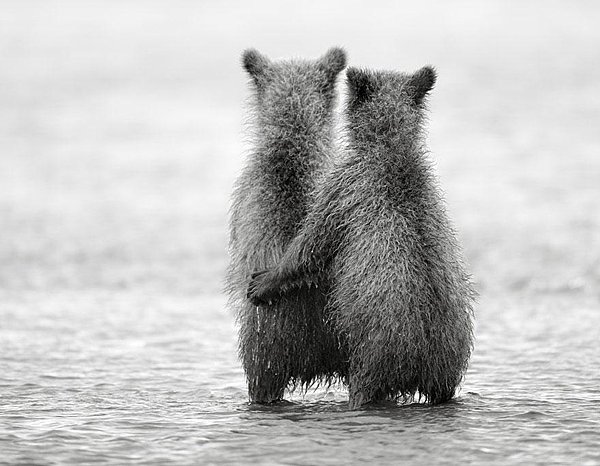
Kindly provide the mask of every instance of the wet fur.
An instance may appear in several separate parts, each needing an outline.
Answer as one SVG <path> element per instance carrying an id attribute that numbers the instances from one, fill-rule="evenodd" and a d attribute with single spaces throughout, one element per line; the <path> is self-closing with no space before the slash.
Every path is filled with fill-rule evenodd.
<path id="1" fill-rule="evenodd" d="M 241 63 L 251 78 L 254 91 L 251 113 L 253 149 L 246 165 L 234 188 L 230 218 L 230 264 L 227 275 L 227 290 L 239 324 L 239 354 L 247 377 L 249 397 L 252 402 L 267 403 L 282 399 L 285 387 L 307 386 L 320 381 L 331 381 L 340 376 L 341 359 L 338 339 L 327 324 L 323 313 L 326 301 L 322 289 L 298 289 L 270 307 L 252 305 L 246 298 L 246 289 L 251 272 L 277 263 L 306 215 L 315 183 L 324 166 L 333 155 L 333 133 L 336 78 L 345 66 L 346 58 L 343 50 L 334 47 L 321 58 L 313 61 L 296 60 L 273 62 L 255 50 L 246 50 Z"/>
<path id="2" fill-rule="evenodd" d="M 249 296 L 254 302 L 275 301 L 281 296 L 289 296 L 302 286 L 315 285 L 329 290 L 328 312 L 337 333 L 348 344 L 350 407 L 356 408 L 366 403 L 388 399 L 411 399 L 417 396 L 434 405 L 452 398 L 466 371 L 473 342 L 472 323 L 473 287 L 463 264 L 455 233 L 447 217 L 444 203 L 429 163 L 423 135 L 424 102 L 436 79 L 435 71 L 427 66 L 412 75 L 393 72 L 374 72 L 350 68 L 347 73 L 349 96 L 346 112 L 349 143 L 346 156 L 331 171 L 315 196 L 315 200 L 301 228 L 278 265 L 270 271 L 255 273 L 249 287 Z"/>

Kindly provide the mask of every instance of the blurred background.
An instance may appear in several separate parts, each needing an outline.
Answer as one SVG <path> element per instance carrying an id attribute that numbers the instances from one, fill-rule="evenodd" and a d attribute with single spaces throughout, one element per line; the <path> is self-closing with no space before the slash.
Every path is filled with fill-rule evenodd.
<path id="1" fill-rule="evenodd" d="M 437 172 L 480 293 L 477 348 L 465 389 L 493 392 L 521 370 L 505 362 L 542 347 L 547 349 L 528 367 L 531 375 L 541 366 L 559 380 L 570 380 L 580 358 L 587 358 L 580 372 L 587 381 L 599 366 L 592 349 L 599 337 L 600 267 L 600 5 L 596 2 L 525 1 L 379 2 L 340 1 L 92 1 L 4 0 L 0 6 L 0 361 L 4 416 L 12 413 L 11 432 L 40 433 L 5 445 L 17 460 L 37 442 L 53 442 L 41 434 L 66 429 L 83 443 L 101 431 L 76 432 L 75 427 L 97 403 L 113 403 L 114 438 L 125 435 L 119 420 L 129 408 L 152 417 L 170 389 L 188 404 L 200 399 L 246 401 L 243 375 L 236 359 L 234 319 L 221 293 L 227 258 L 227 212 L 232 183 L 240 171 L 249 148 L 244 139 L 243 123 L 250 86 L 239 62 L 243 49 L 253 46 L 271 58 L 318 57 L 335 44 L 347 49 L 350 65 L 411 71 L 430 63 L 438 69 L 438 83 L 430 99 L 429 144 Z M 522 387 L 523 392 L 558 386 L 552 377 Z M 45 424 L 31 422 L 53 416 L 53 412 L 70 413 Z M 75 406 L 65 387 L 83 393 Z M 36 418 L 35 402 L 48 411 Z M 171 421 L 179 412 L 166 411 Z M 53 395 L 40 402 L 49 389 Z"/>
<path id="2" fill-rule="evenodd" d="M 226 220 L 230 187 L 244 160 L 242 119 L 249 88 L 239 62 L 242 49 L 254 46 L 272 58 L 317 57 L 333 44 L 346 47 L 351 65 L 411 71 L 425 64 L 436 65 L 440 77 L 430 102 L 430 147 L 453 216 L 462 237 L 481 292 L 552 292 L 576 290 L 597 295 L 600 284 L 599 260 L 600 124 L 599 7 L 593 2 L 527 2 L 523 4 L 500 2 L 401 3 L 393 2 L 300 2 L 283 6 L 276 2 L 152 2 L 4 1 L 0 20 L 0 287 L 5 290 L 87 289 L 94 288 L 219 294 L 226 257 Z"/>

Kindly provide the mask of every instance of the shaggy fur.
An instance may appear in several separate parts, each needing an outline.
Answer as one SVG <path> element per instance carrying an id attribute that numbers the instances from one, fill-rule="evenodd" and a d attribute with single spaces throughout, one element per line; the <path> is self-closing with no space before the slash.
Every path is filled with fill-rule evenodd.
<path id="1" fill-rule="evenodd" d="M 279 261 L 306 215 L 315 183 L 324 166 L 332 158 L 336 78 L 346 65 L 345 51 L 333 47 L 320 60 L 272 62 L 255 50 L 248 50 L 243 54 L 242 63 L 252 80 L 254 90 L 253 129 L 254 148 L 244 170 L 234 188 L 230 221 L 230 264 L 227 277 L 227 288 L 232 306 L 236 309 L 239 326 L 239 353 L 247 378 L 249 395 L 251 402 L 268 403 L 282 399 L 285 387 L 299 385 L 307 386 L 323 380 L 330 381 L 341 375 L 342 359 L 337 338 L 325 322 L 323 311 L 326 300 L 321 290 L 300 289 L 282 299 L 274 307 L 254 306 L 246 298 L 247 284 L 252 271 L 271 266 Z"/>
<path id="2" fill-rule="evenodd" d="M 452 398 L 466 370 L 472 346 L 472 307 L 474 291 L 461 260 L 461 254 L 427 158 L 423 134 L 424 100 L 437 79 L 433 68 L 426 67 L 411 75 L 393 72 L 373 72 L 350 68 L 347 73 L 350 94 L 347 108 L 349 145 L 347 157 L 335 166 L 320 189 L 300 231 L 277 266 L 271 270 L 255 273 L 249 287 L 249 297 L 256 303 L 278 299 L 307 284 L 329 288 L 329 311 L 337 333 L 346 340 L 349 350 L 349 375 L 350 407 L 355 408 L 369 402 L 387 399 L 411 399 L 417 396 L 434 405 Z"/>

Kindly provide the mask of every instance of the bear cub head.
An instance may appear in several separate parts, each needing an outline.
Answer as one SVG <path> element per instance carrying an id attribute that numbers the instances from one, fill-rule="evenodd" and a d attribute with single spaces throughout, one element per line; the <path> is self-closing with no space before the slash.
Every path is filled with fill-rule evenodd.
<path id="1" fill-rule="evenodd" d="M 241 63 L 250 76 L 256 92 L 257 102 L 257 113 L 262 123 L 271 126 L 304 131 L 321 128 L 328 123 L 332 115 L 336 98 L 335 85 L 337 77 L 346 65 L 346 54 L 342 48 L 331 48 L 319 59 L 310 61 L 304 60 L 291 60 L 274 62 L 254 49 L 248 49 L 243 54 Z"/>
<path id="2" fill-rule="evenodd" d="M 426 66 L 412 74 L 390 71 L 374 71 L 352 67 L 347 70 L 348 95 L 347 104 L 347 114 L 351 129 L 359 135 L 371 139 L 398 139 L 407 142 L 417 139 L 424 114 L 426 98 L 436 82 L 436 73 L 433 67 Z"/>

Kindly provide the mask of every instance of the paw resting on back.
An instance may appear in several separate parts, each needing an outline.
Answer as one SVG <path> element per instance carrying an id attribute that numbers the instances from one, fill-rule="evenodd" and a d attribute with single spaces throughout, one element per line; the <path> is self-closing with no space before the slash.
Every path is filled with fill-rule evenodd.
<path id="1" fill-rule="evenodd" d="M 270 305 L 279 300 L 281 296 L 278 289 L 274 286 L 274 273 L 268 270 L 254 272 L 251 276 L 251 279 L 247 291 L 247 297 L 255 306 Z"/>

